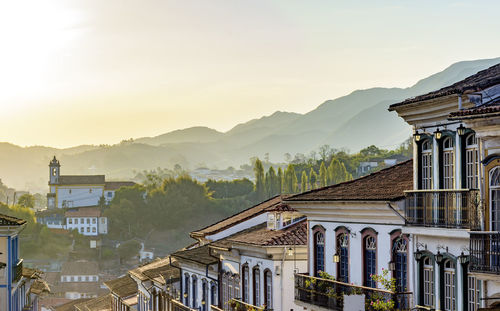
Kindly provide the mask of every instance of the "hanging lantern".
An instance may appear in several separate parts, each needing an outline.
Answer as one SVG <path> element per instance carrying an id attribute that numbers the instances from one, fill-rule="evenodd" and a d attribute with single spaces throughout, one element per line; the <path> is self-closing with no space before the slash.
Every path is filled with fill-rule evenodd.
<path id="1" fill-rule="evenodd" d="M 436 139 L 436 140 L 440 140 L 442 136 L 442 132 L 440 131 L 439 126 L 434 133 L 434 135 Z"/>
<path id="2" fill-rule="evenodd" d="M 419 142 L 421 140 L 422 136 L 422 135 L 417 129 L 413 135 L 415 139 L 416 142 Z"/>
<path id="3" fill-rule="evenodd" d="M 465 134 L 466 130 L 466 129 L 461 123 L 460 125 L 457 129 L 457 131 L 458 135 L 463 136 Z"/>

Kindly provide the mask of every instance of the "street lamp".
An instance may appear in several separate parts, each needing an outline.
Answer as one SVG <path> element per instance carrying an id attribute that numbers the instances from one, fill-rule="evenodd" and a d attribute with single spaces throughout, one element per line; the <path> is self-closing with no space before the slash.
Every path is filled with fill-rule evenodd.
<path id="1" fill-rule="evenodd" d="M 442 133 L 440 129 L 439 130 L 439 126 L 434 133 L 436 140 L 440 140 L 442 136 Z"/>
<path id="2" fill-rule="evenodd" d="M 463 136 L 465 133 L 466 129 L 461 123 L 460 125 L 457 129 L 457 131 L 458 135 Z"/>
<path id="3" fill-rule="evenodd" d="M 396 269 L 396 264 L 395 262 L 391 260 L 388 264 L 389 271 L 394 272 Z"/>
<path id="4" fill-rule="evenodd" d="M 340 257 L 338 253 L 335 253 L 333 257 L 333 262 L 335 263 L 339 263 L 340 261 Z"/>
<path id="5" fill-rule="evenodd" d="M 423 253 L 420 251 L 418 251 L 414 253 L 414 256 L 416 261 L 420 261 L 422 259 Z"/>
<path id="6" fill-rule="evenodd" d="M 458 259 L 460 263 L 460 264 L 464 265 L 468 263 L 469 261 L 469 256 L 465 255 L 464 255 L 463 251 L 460 256 L 459 255 Z"/>
<path id="7" fill-rule="evenodd" d="M 422 134 L 418 131 L 420 130 L 416 130 L 414 134 L 413 135 L 415 139 L 416 142 L 419 142 L 421 140 L 422 136 Z"/>
<path id="8" fill-rule="evenodd" d="M 294 252 L 292 247 L 289 247 L 287 251 L 288 256 L 293 256 Z"/>
<path id="9" fill-rule="evenodd" d="M 443 260 L 444 256 L 443 258 L 443 254 L 439 253 L 441 252 L 439 250 L 438 252 L 435 257 L 436 257 L 436 262 L 437 264 L 441 264 Z"/>

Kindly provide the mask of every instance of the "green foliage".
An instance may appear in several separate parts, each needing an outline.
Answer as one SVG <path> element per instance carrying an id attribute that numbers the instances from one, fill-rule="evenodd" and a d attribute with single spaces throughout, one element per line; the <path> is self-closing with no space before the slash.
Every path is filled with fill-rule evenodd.
<path id="1" fill-rule="evenodd" d="M 35 204 L 35 199 L 33 195 L 29 194 L 22 194 L 24 195 L 20 196 L 17 202 L 18 205 L 29 208 L 34 208 Z"/>
<path id="2" fill-rule="evenodd" d="M 266 191 L 267 197 L 272 197 L 280 193 L 281 191 L 281 182 L 273 167 L 271 166 L 266 174 L 265 185 L 266 183 Z"/>
<path id="3" fill-rule="evenodd" d="M 322 160 L 320 167 L 319 175 L 319 179 L 320 187 L 324 187 L 326 186 L 328 181 L 327 178 L 328 175 L 326 167 L 323 161 Z"/>
<path id="4" fill-rule="evenodd" d="M 253 182 L 246 178 L 242 179 L 237 179 L 230 181 L 218 181 L 210 179 L 205 183 L 205 185 L 210 193 L 211 193 L 213 198 L 217 199 L 230 198 L 249 195 L 254 190 L 254 186 Z"/>
<path id="5" fill-rule="evenodd" d="M 257 200 L 260 201 L 264 200 L 266 198 L 264 169 L 262 162 L 257 158 L 255 161 L 253 169 L 254 171 L 256 183 L 255 181 L 255 189 Z"/>
<path id="6" fill-rule="evenodd" d="M 137 256 L 139 251 L 141 247 L 140 243 L 134 240 L 131 240 L 120 244 L 117 250 L 120 259 L 120 263 L 132 258 L 132 257 Z"/>
<path id="7" fill-rule="evenodd" d="M 317 183 L 318 177 L 316 173 L 313 168 L 312 166 L 309 173 L 309 177 L 310 187 L 312 189 L 316 189 L 317 187 Z"/>
<path id="8" fill-rule="evenodd" d="M 301 191 L 303 191 L 303 192 L 308 190 L 309 183 L 308 182 L 308 177 L 305 171 L 302 172 L 301 181 Z"/>
<path id="9" fill-rule="evenodd" d="M 283 171 L 281 167 L 279 167 L 278 170 L 278 174 L 277 174 L 279 185 L 280 193 L 283 193 L 283 189 L 284 177 Z"/>
<path id="10" fill-rule="evenodd" d="M 286 170 L 285 169 L 284 177 L 283 192 L 289 194 L 295 193 L 298 192 L 298 180 L 296 174 L 295 169 L 293 164 L 289 164 Z"/>
<path id="11" fill-rule="evenodd" d="M 372 296 L 369 302 L 370 307 L 371 307 L 375 310 L 379 311 L 394 310 L 395 304 L 394 300 L 385 296 L 381 294 L 376 293 L 372 295 Z M 389 270 L 385 269 L 382 269 L 382 274 L 380 275 L 373 274 L 371 277 L 374 281 L 382 285 L 385 290 L 392 292 L 396 292 L 396 279 L 391 277 L 390 278 Z"/>

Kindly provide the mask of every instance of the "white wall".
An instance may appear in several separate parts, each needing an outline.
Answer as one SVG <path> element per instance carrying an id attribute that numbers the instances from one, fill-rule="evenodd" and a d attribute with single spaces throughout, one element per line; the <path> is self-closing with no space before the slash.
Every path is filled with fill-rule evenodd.
<path id="1" fill-rule="evenodd" d="M 221 232 L 211 235 L 206 236 L 205 238 L 211 241 L 215 241 L 226 237 L 241 231 L 247 229 L 265 222 L 267 222 L 267 214 L 269 213 L 264 213 L 262 214 L 254 217 L 250 219 L 236 225 L 232 226 L 229 228 Z"/>
<path id="2" fill-rule="evenodd" d="M 96 236 L 99 234 L 98 229 L 98 217 L 66 217 L 66 228 L 69 230 L 77 229 L 80 233 L 86 236 Z"/>
<path id="3" fill-rule="evenodd" d="M 103 194 L 103 186 L 57 186 L 56 193 L 57 191 L 57 208 L 63 208 L 63 203 L 66 199 L 67 204 L 66 207 L 71 208 L 77 207 L 92 206 L 96 206 Z"/>

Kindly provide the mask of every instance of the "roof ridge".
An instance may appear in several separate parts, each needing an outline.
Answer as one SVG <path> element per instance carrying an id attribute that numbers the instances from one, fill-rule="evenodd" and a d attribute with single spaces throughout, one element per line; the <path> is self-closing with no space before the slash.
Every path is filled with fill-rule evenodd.
<path id="1" fill-rule="evenodd" d="M 375 176 L 383 172 L 397 168 L 400 166 L 407 164 L 409 162 L 413 161 L 413 158 L 407 160 L 388 167 L 361 177 L 347 181 L 314 189 L 304 192 L 298 193 L 294 195 L 288 197 L 285 201 L 285 203 L 287 199 L 291 199 L 301 195 L 312 193 L 323 190 L 335 188 L 343 185 L 348 184 L 371 177 Z"/>

